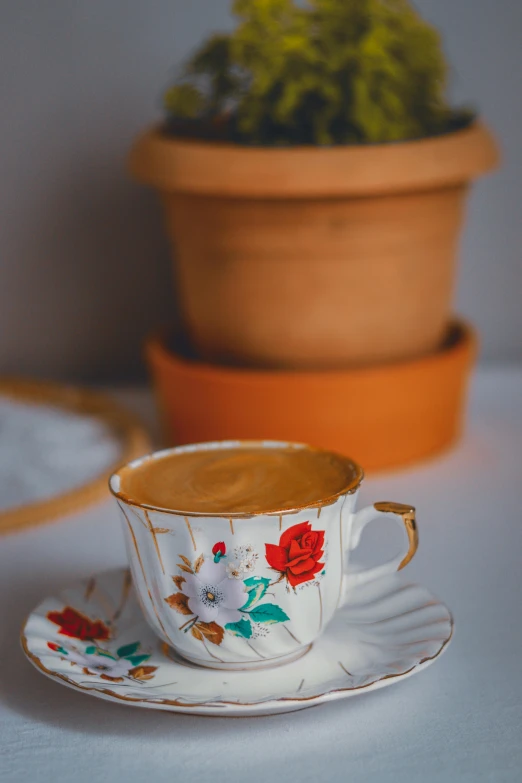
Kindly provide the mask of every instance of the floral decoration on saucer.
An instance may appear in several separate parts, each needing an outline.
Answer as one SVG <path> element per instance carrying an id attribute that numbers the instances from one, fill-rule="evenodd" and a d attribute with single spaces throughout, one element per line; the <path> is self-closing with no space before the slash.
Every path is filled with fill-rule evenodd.
<path id="1" fill-rule="evenodd" d="M 365 692 L 396 683 L 424 669 L 439 657 L 450 641 L 454 629 L 450 611 L 423 586 L 407 583 L 395 575 L 355 588 L 350 603 L 340 611 L 310 652 L 295 662 L 262 671 L 222 671 L 200 668 L 185 661 L 157 638 L 144 620 L 126 568 L 102 574 L 68 588 L 58 595 L 44 600 L 30 615 L 22 631 L 22 646 L 29 660 L 46 675 L 68 686 L 104 699 L 142 707 L 194 714 L 228 716 L 273 714 L 292 711 Z M 206 622 L 199 584 L 207 575 L 190 564 L 193 573 L 183 572 L 183 597 L 173 602 L 186 604 L 191 614 L 197 609 L 202 622 Z M 237 599 L 228 595 L 221 620 L 225 627 L 234 625 Z M 218 566 L 225 552 L 217 549 L 207 567 Z M 227 579 L 226 588 L 240 580 Z M 263 591 L 255 589 L 253 603 Z M 194 623 L 192 630 L 203 633 Z"/>

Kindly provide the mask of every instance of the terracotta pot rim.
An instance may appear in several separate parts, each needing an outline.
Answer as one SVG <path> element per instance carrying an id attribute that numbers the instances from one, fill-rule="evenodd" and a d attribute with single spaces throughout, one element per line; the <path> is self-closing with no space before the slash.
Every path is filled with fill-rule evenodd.
<path id="1" fill-rule="evenodd" d="M 190 148 L 213 148 L 217 151 L 233 150 L 246 155 L 250 153 L 262 151 L 268 156 L 281 157 L 288 153 L 292 154 L 305 151 L 314 154 L 318 152 L 329 154 L 349 150 L 358 151 L 362 150 L 370 152 L 382 149 L 398 148 L 413 144 L 426 146 L 434 142 L 446 142 L 464 134 L 474 135 L 477 129 L 485 126 L 481 118 L 477 116 L 471 121 L 462 127 L 431 135 L 385 142 L 333 144 L 327 145 L 318 145 L 310 144 L 278 146 L 241 144 L 231 141 L 216 139 L 204 139 L 170 134 L 165 131 L 164 123 L 156 123 L 144 134 L 173 146 L 181 146 L 185 149 Z"/>
<path id="2" fill-rule="evenodd" d="M 139 180 L 163 191 L 275 198 L 287 197 L 360 195 L 450 186 L 463 183 L 495 167 L 498 162 L 498 152 L 492 136 L 484 124 L 478 119 L 465 128 L 426 138 L 372 145 L 340 145 L 328 147 L 302 146 L 280 148 L 252 147 L 226 142 L 179 138 L 166 135 L 161 127 L 155 126 L 144 133 L 136 142 L 131 152 L 129 166 L 131 174 Z"/>
<path id="3" fill-rule="evenodd" d="M 473 327 L 463 319 L 456 318 L 451 321 L 448 332 L 453 338 L 435 352 L 413 359 L 364 367 L 346 368 L 335 370 L 329 369 L 307 370 L 257 369 L 220 365 L 185 358 L 168 347 L 165 340 L 169 330 L 168 326 L 161 328 L 147 338 L 145 344 L 146 353 L 154 356 L 155 360 L 182 370 L 188 375 L 211 382 L 246 383 L 254 382 L 258 384 L 289 381 L 332 380 L 343 378 L 357 380 L 385 381 L 391 376 L 396 376 L 406 372 L 420 372 L 424 369 L 460 359 L 467 355 L 470 362 L 475 358 L 478 342 L 476 333 Z"/>

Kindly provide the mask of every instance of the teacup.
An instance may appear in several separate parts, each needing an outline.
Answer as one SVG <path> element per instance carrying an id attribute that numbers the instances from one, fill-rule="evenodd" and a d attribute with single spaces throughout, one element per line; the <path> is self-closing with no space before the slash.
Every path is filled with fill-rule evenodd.
<path id="1" fill-rule="evenodd" d="M 348 598 L 353 584 L 369 581 L 403 568 L 413 557 L 419 544 L 414 507 L 385 501 L 356 511 L 355 506 L 364 471 L 354 462 L 343 457 L 350 468 L 350 481 L 336 494 L 299 507 L 247 513 L 190 512 L 133 500 L 122 491 L 122 471 L 136 471 L 148 461 L 188 452 L 243 448 L 247 443 L 228 441 L 184 446 L 159 452 L 130 463 L 111 477 L 110 488 L 121 510 L 125 539 L 134 585 L 146 619 L 162 641 L 166 642 L 179 656 L 195 665 L 216 669 L 257 669 L 289 663 L 307 652 Z M 406 532 L 407 546 L 403 554 L 379 566 L 364 570 L 350 568 L 350 552 L 358 546 L 362 531 L 369 522 L 384 515 L 399 522 Z M 305 445 L 260 441 L 255 446 L 274 449 L 310 449 Z"/>

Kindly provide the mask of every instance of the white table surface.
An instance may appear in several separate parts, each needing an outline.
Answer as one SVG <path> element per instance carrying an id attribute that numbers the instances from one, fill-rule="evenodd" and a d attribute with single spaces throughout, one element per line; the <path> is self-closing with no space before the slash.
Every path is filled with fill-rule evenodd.
<path id="1" fill-rule="evenodd" d="M 415 469 L 368 479 L 363 488 L 361 502 L 392 499 L 417 505 L 421 540 L 420 552 L 407 570 L 408 579 L 422 581 L 448 604 L 456 616 L 457 634 L 445 655 L 424 673 L 381 691 L 287 715 L 249 719 L 202 718 L 143 710 L 103 702 L 65 688 L 43 677 L 25 660 L 19 646 L 19 629 L 26 614 L 46 595 L 81 577 L 124 564 L 125 556 L 116 509 L 110 501 L 54 524 L 0 539 L 0 782 L 5 783 L 91 783 L 178 782 L 277 783 L 378 782 L 522 781 L 522 369 L 482 369 L 474 380 L 467 435 L 456 451 Z M 151 414 L 152 408 L 147 394 L 125 394 L 133 405 Z M 384 539 L 385 531 L 378 528 L 369 537 Z"/>

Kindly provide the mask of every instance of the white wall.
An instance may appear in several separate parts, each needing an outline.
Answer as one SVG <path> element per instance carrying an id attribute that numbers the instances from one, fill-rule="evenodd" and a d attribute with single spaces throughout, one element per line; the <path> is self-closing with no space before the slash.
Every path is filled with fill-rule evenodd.
<path id="1" fill-rule="evenodd" d="M 136 133 L 159 115 L 160 95 L 177 65 L 207 33 L 230 25 L 229 0 L 0 0 L 0 372 L 20 372 L 75 379 L 126 379 L 140 370 L 139 347 L 146 330 L 174 316 L 168 250 L 161 228 L 161 218 L 153 194 L 134 186 L 124 175 L 125 155 Z M 522 174 L 520 81 L 522 76 L 522 2 L 513 0 L 417 0 L 421 11 L 442 28 L 455 73 L 453 94 L 476 103 L 498 135 L 504 151 L 505 167 L 501 172 L 479 184 L 474 192 L 463 249 L 457 308 L 477 324 L 482 334 L 484 359 L 522 360 L 522 215 Z"/>

